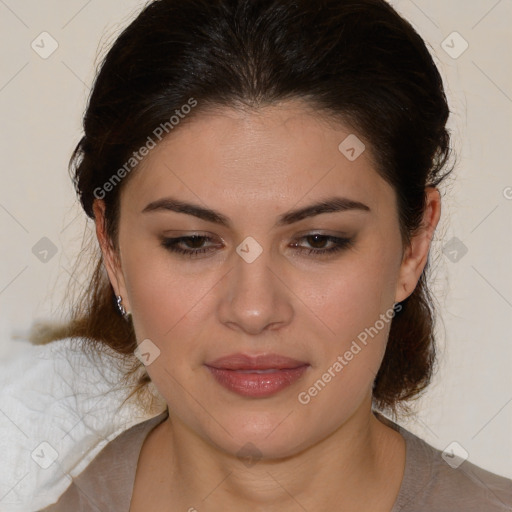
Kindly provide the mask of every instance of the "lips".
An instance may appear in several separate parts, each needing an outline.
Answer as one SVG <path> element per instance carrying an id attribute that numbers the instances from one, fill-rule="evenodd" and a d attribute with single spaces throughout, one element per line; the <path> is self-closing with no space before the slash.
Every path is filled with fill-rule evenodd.
<path id="1" fill-rule="evenodd" d="M 222 357 L 206 364 L 208 366 L 219 369 L 243 371 L 248 370 L 261 370 L 259 371 L 290 369 L 308 365 L 307 362 L 294 359 L 276 354 L 272 354 L 253 356 L 242 354 L 233 354 L 228 356 Z"/>
<path id="2" fill-rule="evenodd" d="M 271 396 L 283 390 L 300 379 L 310 365 L 306 362 L 275 354 L 252 356 L 241 354 L 234 354 L 211 361 L 205 365 L 217 382 L 230 391 L 245 397 L 262 398 Z"/>

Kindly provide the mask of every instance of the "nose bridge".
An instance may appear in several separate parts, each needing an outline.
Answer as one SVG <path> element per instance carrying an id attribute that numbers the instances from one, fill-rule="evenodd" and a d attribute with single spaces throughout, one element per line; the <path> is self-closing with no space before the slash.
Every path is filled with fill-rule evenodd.
<path id="1" fill-rule="evenodd" d="M 275 276 L 271 269 L 272 264 L 270 250 L 257 247 L 254 241 L 250 240 L 242 242 L 237 249 L 238 262 L 236 261 L 232 277 L 231 290 L 232 298 L 236 300 L 242 307 L 252 308 L 256 311 L 261 310 L 273 301 L 275 282 Z"/>
<path id="2" fill-rule="evenodd" d="M 254 293 L 271 293 L 272 284 L 269 277 L 274 275 L 271 269 L 272 262 L 270 252 L 268 249 L 257 251 L 257 249 L 251 246 L 251 242 L 243 242 L 237 250 L 238 258 L 236 262 L 233 277 L 235 284 L 240 284 L 242 288 L 246 288 L 249 292 L 252 289 Z"/>
<path id="3" fill-rule="evenodd" d="M 278 274 L 269 249 L 265 249 L 253 239 L 247 238 L 238 246 L 233 270 L 227 276 L 228 280 L 221 302 L 220 316 L 222 321 L 252 333 L 259 332 L 271 324 L 286 323 L 290 320 L 292 312 L 286 291 L 276 274 Z"/>

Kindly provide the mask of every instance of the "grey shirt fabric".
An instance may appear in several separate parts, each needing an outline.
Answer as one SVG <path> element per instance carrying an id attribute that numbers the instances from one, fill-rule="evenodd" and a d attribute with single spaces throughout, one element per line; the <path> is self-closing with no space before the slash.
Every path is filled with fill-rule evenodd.
<path id="1" fill-rule="evenodd" d="M 401 434 L 406 441 L 406 459 L 404 475 L 398 495 L 391 512 L 512 512 L 512 480 L 487 471 L 466 460 L 456 468 L 452 468 L 442 457 L 442 452 L 407 430 L 374 410 L 378 419 Z M 122 433 L 108 444 L 73 482 L 55 504 L 51 505 L 40 512 L 125 512 L 129 511 L 139 453 L 145 439 L 151 430 L 168 417 L 168 410 L 161 414 L 130 428 Z"/>

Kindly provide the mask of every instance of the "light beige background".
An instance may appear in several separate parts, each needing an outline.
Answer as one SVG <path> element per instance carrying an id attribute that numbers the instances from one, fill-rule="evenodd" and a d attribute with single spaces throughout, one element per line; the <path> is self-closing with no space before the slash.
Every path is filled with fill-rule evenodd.
<path id="1" fill-rule="evenodd" d="M 444 77 L 453 114 L 450 123 L 459 160 L 452 183 L 445 190 L 441 225 L 437 231 L 432 251 L 433 285 L 440 308 L 439 337 L 440 369 L 427 395 L 418 404 L 418 416 L 403 424 L 441 450 L 455 440 L 469 453 L 469 460 L 492 471 L 512 478 L 512 177 L 509 158 L 512 112 L 511 37 L 512 3 L 508 0 L 402 0 L 391 2 L 427 40 Z M 80 136 L 81 119 L 98 55 L 144 3 L 134 0 L 0 0 L 1 65 L 0 76 L 1 161 L 0 216 L 2 252 L 0 272 L 0 359 L 27 349 L 27 343 L 12 336 L 24 333 L 34 319 L 59 315 L 60 301 L 84 232 L 90 232 L 91 225 L 77 206 L 67 170 L 68 159 Z M 48 32 L 58 43 L 57 51 L 44 60 L 30 46 L 42 32 Z M 32 252 L 35 245 L 45 236 L 55 245 L 58 252 L 44 263 Z M 447 45 L 452 54 L 462 49 L 465 40 L 470 46 L 456 59 L 442 48 Z"/>

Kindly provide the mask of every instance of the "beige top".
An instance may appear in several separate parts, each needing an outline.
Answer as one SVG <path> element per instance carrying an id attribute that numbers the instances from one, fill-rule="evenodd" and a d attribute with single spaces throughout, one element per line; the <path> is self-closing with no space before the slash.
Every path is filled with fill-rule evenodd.
<path id="1" fill-rule="evenodd" d="M 442 458 L 442 452 L 394 422 L 374 411 L 375 415 L 383 422 L 401 434 L 406 441 L 406 458 L 405 471 L 398 496 L 391 512 L 512 512 L 512 480 L 487 471 L 466 460 L 455 469 Z M 138 458 L 143 442 L 151 430 L 168 417 L 168 410 L 157 416 L 134 426 L 125 431 L 108 444 L 103 449 L 77 478 L 76 477 L 55 505 L 51 505 L 40 512 L 128 512 L 133 489 Z"/>

